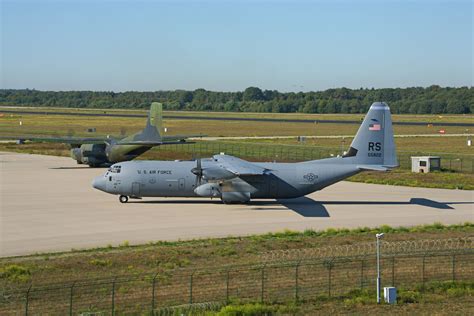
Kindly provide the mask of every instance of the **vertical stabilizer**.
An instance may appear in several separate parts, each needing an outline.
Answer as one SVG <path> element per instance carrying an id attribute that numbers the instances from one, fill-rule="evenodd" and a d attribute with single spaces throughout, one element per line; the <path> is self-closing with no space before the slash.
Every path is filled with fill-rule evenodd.
<path id="1" fill-rule="evenodd" d="M 163 115 L 163 110 L 162 103 L 157 102 L 153 102 L 151 105 L 148 117 L 149 123 L 149 125 L 156 127 L 156 128 L 160 134 L 163 134 L 163 125 L 162 121 Z"/>
<path id="2" fill-rule="evenodd" d="M 120 144 L 145 144 L 149 145 L 160 144 L 162 143 L 161 131 L 162 127 L 162 104 L 157 102 L 153 102 L 150 107 L 146 124 L 145 128 L 140 132 L 136 134 L 126 138 L 120 141 Z"/>
<path id="3" fill-rule="evenodd" d="M 352 159 L 354 163 L 362 165 L 376 165 L 386 167 L 394 167 L 398 166 L 395 147 L 390 109 L 386 103 L 382 102 L 374 102 L 371 106 L 356 135 L 347 154 L 344 157 Z"/>

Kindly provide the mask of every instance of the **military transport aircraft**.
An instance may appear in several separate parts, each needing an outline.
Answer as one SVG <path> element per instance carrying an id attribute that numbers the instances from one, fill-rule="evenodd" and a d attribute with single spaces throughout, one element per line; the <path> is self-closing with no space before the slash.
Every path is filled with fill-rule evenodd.
<path id="1" fill-rule="evenodd" d="M 76 160 L 78 164 L 86 164 L 91 167 L 108 166 L 118 162 L 132 160 L 147 151 L 156 146 L 172 144 L 180 144 L 185 143 L 187 138 L 192 137 L 199 137 L 204 135 L 183 135 L 161 136 L 160 132 L 162 129 L 162 104 L 157 102 L 153 102 L 150 108 L 145 128 L 141 131 L 133 135 L 121 139 L 108 136 L 99 138 L 59 137 L 2 136 L 3 139 L 17 139 L 21 142 L 27 140 L 45 142 L 53 142 L 70 144 L 71 150 L 71 157 Z"/>
<path id="2" fill-rule="evenodd" d="M 372 104 L 347 153 L 343 156 L 297 163 L 258 163 L 250 162 L 228 155 L 220 154 L 208 159 L 199 159 L 195 161 L 134 161 L 115 164 L 103 175 L 94 179 L 92 184 L 94 188 L 112 194 L 119 195 L 120 202 L 125 203 L 129 198 L 154 197 L 202 197 L 219 198 L 225 203 L 235 202 L 240 203 L 249 202 L 251 198 L 267 199 L 300 197 L 321 189 L 365 170 L 385 171 L 398 166 L 395 149 L 390 109 L 386 103 L 377 102 Z"/>

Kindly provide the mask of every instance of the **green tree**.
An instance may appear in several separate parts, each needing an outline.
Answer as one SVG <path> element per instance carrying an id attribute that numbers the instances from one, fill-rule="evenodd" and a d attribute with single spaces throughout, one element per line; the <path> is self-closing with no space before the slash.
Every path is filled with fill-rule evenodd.
<path id="1" fill-rule="evenodd" d="M 262 91 L 257 87 L 250 87 L 246 88 L 243 94 L 243 100 L 246 101 L 257 101 L 264 100 L 264 97 Z"/>
<path id="2" fill-rule="evenodd" d="M 460 114 L 465 113 L 465 109 L 461 101 L 455 100 L 450 100 L 447 105 L 447 112 L 449 113 L 456 114 Z"/>

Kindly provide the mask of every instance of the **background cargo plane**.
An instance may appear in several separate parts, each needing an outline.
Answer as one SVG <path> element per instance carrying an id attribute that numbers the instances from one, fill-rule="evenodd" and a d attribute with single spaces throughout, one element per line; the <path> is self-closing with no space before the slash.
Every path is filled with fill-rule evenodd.
<path id="1" fill-rule="evenodd" d="M 235 202 L 246 203 L 252 198 L 296 198 L 324 188 L 339 181 L 365 170 L 386 171 L 398 165 L 395 148 L 390 110 L 387 104 L 379 102 L 372 104 L 347 153 L 341 157 L 330 158 L 296 163 L 253 163 L 234 157 L 222 154 L 206 159 L 199 159 L 195 161 L 133 161 L 113 165 L 105 174 L 94 179 L 93 187 L 108 193 L 120 195 L 120 202 L 127 202 L 129 197 L 212 197 L 220 198 L 224 203 Z"/>
<path id="2" fill-rule="evenodd" d="M 162 131 L 162 103 L 153 102 L 150 108 L 145 128 L 141 131 L 133 135 L 121 139 L 108 136 L 100 138 L 58 137 L 40 137 L 16 136 L 0 137 L 6 139 L 17 139 L 21 141 L 28 140 L 32 141 L 51 142 L 65 143 L 71 145 L 71 157 L 76 160 L 78 164 L 86 164 L 92 167 L 109 166 L 114 163 L 131 160 L 135 158 L 156 146 L 171 144 L 181 144 L 186 142 L 186 138 L 193 137 L 198 137 L 203 135 L 183 135 L 163 136 L 159 133 Z"/>

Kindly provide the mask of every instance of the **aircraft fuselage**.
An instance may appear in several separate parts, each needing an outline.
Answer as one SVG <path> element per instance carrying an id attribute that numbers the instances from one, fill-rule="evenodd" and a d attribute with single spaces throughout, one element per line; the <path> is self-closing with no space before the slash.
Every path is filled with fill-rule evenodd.
<path id="1" fill-rule="evenodd" d="M 269 199 L 274 198 L 293 198 L 302 196 L 321 189 L 340 180 L 359 172 L 360 170 L 351 164 L 341 164 L 344 158 L 331 158 L 322 160 L 298 163 L 253 163 L 269 170 L 264 176 L 242 176 L 222 181 L 218 180 L 204 179 L 199 182 L 192 170 L 196 165 L 196 161 L 130 161 L 116 164 L 104 175 L 94 180 L 94 187 L 111 194 L 138 197 L 218 197 L 226 201 L 238 200 L 237 192 L 247 194 L 249 198 Z M 216 186 L 219 194 L 199 194 L 195 192 L 196 188 L 206 184 Z M 213 165 L 213 161 L 203 161 L 203 167 Z M 337 164 L 332 166 L 332 161 Z"/>

